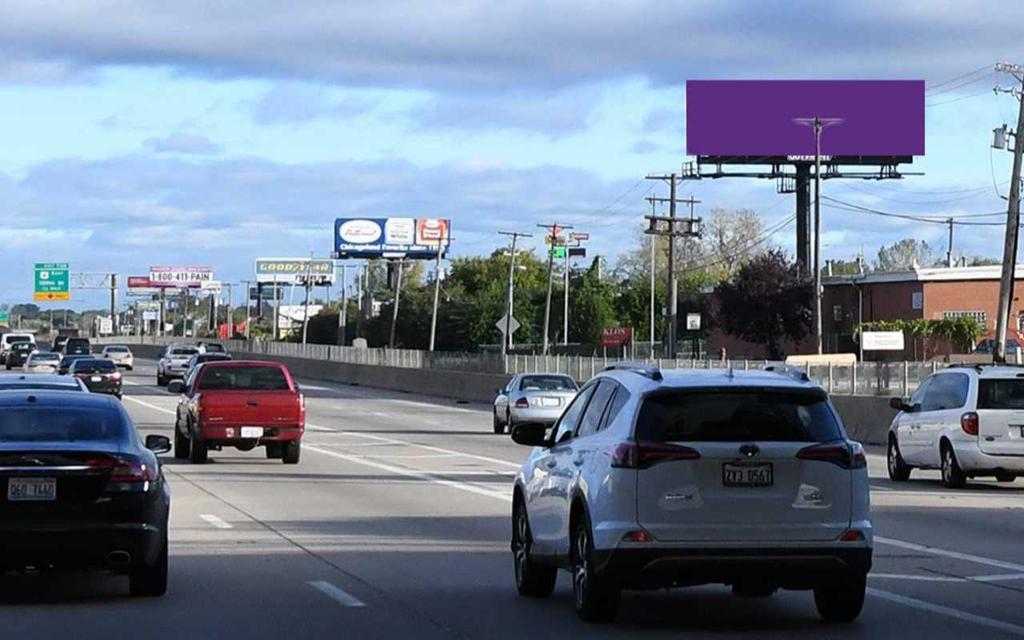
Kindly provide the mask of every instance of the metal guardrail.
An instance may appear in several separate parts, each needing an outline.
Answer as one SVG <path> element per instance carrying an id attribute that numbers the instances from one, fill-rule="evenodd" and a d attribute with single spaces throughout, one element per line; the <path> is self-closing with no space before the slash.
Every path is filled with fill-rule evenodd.
<path id="1" fill-rule="evenodd" d="M 627 360 L 654 364 L 663 369 L 723 369 L 731 366 L 736 370 L 759 370 L 770 364 L 783 364 L 768 360 L 633 359 L 563 355 L 482 354 L 439 352 L 405 349 L 375 348 L 360 348 L 345 346 L 259 341 L 230 340 L 222 342 L 229 351 L 271 356 L 300 358 L 351 364 L 512 375 L 530 372 L 569 374 L 578 380 L 587 380 L 610 364 Z M 834 395 L 910 396 L 926 378 L 943 365 L 936 362 L 860 362 L 853 364 L 830 364 L 810 365 L 806 367 L 809 378 Z M 94 341 L 99 344 L 117 343 L 163 345 L 175 342 L 194 343 L 192 339 L 151 336 L 105 337 Z"/>

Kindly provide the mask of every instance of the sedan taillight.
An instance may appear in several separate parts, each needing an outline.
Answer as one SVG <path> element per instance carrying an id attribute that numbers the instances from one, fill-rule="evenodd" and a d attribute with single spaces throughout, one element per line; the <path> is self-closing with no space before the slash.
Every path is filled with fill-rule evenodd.
<path id="1" fill-rule="evenodd" d="M 85 464 L 98 471 L 105 471 L 109 473 L 105 491 L 113 492 L 148 491 L 150 482 L 155 481 L 159 475 L 156 468 L 137 459 L 126 456 L 110 456 L 108 457 L 94 458 L 86 460 Z"/>
<path id="2" fill-rule="evenodd" d="M 530 404 L 528 399 L 524 397 L 521 397 L 516 400 L 515 405 L 516 408 L 529 408 Z"/>

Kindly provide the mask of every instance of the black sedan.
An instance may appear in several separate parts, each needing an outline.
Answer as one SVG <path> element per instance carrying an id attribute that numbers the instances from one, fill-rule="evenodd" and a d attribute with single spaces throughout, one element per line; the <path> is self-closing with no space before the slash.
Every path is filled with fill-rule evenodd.
<path id="1" fill-rule="evenodd" d="M 108 394 L 113 395 L 120 399 L 122 395 L 122 375 L 115 363 L 110 360 L 95 358 L 77 359 L 70 364 L 68 371 L 70 375 L 82 381 L 91 392 Z"/>
<path id="2" fill-rule="evenodd" d="M 163 596 L 167 583 L 169 490 L 156 455 L 171 450 L 166 436 L 149 435 L 143 445 L 131 420 L 122 406 L 111 398 L 88 393 L 39 391 L 0 393 L 0 487 L 5 487 L 0 504 L 0 570 L 23 570 L 55 567 L 104 569 L 128 575 L 132 595 Z"/>
<path id="3" fill-rule="evenodd" d="M 23 367 L 30 354 L 37 350 L 37 346 L 31 342 L 18 342 L 11 345 L 9 352 L 6 359 L 6 369 L 19 368 Z"/>

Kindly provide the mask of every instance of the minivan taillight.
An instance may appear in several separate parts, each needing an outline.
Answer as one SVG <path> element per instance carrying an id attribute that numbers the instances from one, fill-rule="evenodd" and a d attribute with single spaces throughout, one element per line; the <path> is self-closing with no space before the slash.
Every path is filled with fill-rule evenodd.
<path id="1" fill-rule="evenodd" d="M 700 453 L 696 450 L 687 446 L 642 441 L 621 443 L 613 449 L 611 466 L 615 468 L 646 469 L 658 463 L 672 461 L 695 460 L 700 458 Z"/>
<path id="2" fill-rule="evenodd" d="M 962 415 L 960 421 L 962 430 L 969 435 L 978 435 L 979 431 L 979 417 L 977 413 L 973 412 L 967 412 Z"/>
<path id="3" fill-rule="evenodd" d="M 830 442 L 806 447 L 797 452 L 796 457 L 803 460 L 828 462 L 846 469 L 857 469 L 866 467 L 866 456 L 863 448 L 859 442 Z"/>

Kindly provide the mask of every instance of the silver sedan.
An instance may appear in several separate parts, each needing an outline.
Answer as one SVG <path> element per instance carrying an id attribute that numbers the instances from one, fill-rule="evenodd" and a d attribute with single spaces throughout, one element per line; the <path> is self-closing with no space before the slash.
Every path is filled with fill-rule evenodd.
<path id="1" fill-rule="evenodd" d="M 527 373 L 515 375 L 504 388 L 497 390 L 497 396 L 494 402 L 493 421 L 493 429 L 495 433 L 503 433 L 507 427 L 510 432 L 516 423 L 537 422 L 552 424 L 557 420 L 578 391 L 578 385 L 572 377 L 566 375 L 541 373 Z"/>

